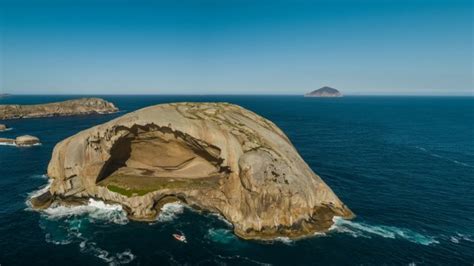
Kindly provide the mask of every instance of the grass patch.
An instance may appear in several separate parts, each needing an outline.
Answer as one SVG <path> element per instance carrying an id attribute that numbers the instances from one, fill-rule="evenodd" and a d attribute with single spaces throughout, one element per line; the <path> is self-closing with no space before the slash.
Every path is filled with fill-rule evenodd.
<path id="1" fill-rule="evenodd" d="M 142 196 L 151 192 L 165 189 L 184 190 L 197 189 L 205 187 L 217 186 L 219 177 L 215 177 L 194 179 L 180 179 L 174 178 L 152 177 L 148 177 L 116 174 L 109 177 L 97 184 L 105 187 L 109 190 L 128 197 L 137 196 Z"/>
<path id="2" fill-rule="evenodd" d="M 142 196 L 150 192 L 155 191 L 154 189 L 134 189 L 124 188 L 114 185 L 107 185 L 107 189 L 113 192 L 115 192 L 123 195 L 128 197 L 135 196 Z"/>

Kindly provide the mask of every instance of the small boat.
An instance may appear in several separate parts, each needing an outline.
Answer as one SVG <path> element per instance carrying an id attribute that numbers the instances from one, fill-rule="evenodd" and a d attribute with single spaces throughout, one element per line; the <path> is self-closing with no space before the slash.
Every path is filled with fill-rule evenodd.
<path id="1" fill-rule="evenodd" d="M 180 235 L 181 234 L 173 234 L 173 237 L 177 240 L 182 242 L 187 243 L 186 236 L 185 238 L 184 234 Z"/>

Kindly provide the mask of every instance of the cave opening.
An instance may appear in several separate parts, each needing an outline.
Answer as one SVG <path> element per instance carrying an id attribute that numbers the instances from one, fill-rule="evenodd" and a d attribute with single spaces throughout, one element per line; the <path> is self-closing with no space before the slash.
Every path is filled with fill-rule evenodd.
<path id="1" fill-rule="evenodd" d="M 126 130 L 122 137 L 115 141 L 110 151 L 110 157 L 104 165 L 97 178 L 96 183 L 122 190 L 151 190 L 155 188 L 186 183 L 190 184 L 192 180 L 199 181 L 206 179 L 219 178 L 230 173 L 229 168 L 223 165 L 224 160 L 220 156 L 221 150 L 217 147 L 197 139 L 187 134 L 173 130 L 169 127 L 161 127 L 152 124 L 144 126 L 122 127 L 115 128 L 116 132 Z"/>

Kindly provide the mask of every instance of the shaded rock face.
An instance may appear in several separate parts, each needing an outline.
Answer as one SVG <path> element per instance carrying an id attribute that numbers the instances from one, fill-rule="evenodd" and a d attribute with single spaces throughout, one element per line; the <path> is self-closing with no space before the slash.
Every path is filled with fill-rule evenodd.
<path id="1" fill-rule="evenodd" d="M 47 207 L 51 202 L 91 197 L 122 204 L 133 220 L 154 220 L 162 203 L 171 198 L 176 198 L 193 207 L 220 214 L 234 225 L 234 232 L 241 237 L 251 239 L 269 239 L 281 236 L 296 238 L 326 230 L 330 227 L 334 215 L 350 218 L 354 215 L 338 198 L 330 188 L 305 163 L 283 132 L 271 122 L 241 107 L 225 103 L 178 103 L 153 106 L 136 111 L 106 123 L 81 132 L 57 144 L 48 167 L 48 174 L 53 180 L 48 193 L 32 200 L 32 204 L 40 208 Z"/>
<path id="2" fill-rule="evenodd" d="M 317 90 L 315 90 L 309 93 L 305 94 L 305 97 L 342 97 L 343 95 L 336 89 L 329 87 L 325 86 Z"/>
<path id="3" fill-rule="evenodd" d="M 0 105 L 0 120 L 24 118 L 33 118 L 44 117 L 63 116 L 85 115 L 94 114 L 105 114 L 117 112 L 119 110 L 111 103 L 99 98 L 82 98 L 84 99 L 70 100 L 62 102 L 33 105 Z"/>

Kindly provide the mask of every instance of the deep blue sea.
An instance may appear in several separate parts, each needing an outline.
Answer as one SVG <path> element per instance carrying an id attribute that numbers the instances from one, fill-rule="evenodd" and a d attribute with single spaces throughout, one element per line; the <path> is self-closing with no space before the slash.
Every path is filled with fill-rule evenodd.
<path id="1" fill-rule="evenodd" d="M 474 265 L 474 97 L 347 97 L 335 99 L 306 98 L 298 96 L 101 96 L 117 105 L 123 111 L 112 115 L 3 121 L 14 129 L 0 133 L 0 137 L 12 137 L 25 134 L 39 136 L 43 145 L 29 148 L 0 146 L 0 265 L 173 265 Z M 155 223 L 130 222 L 117 206 L 93 202 L 86 206 L 67 208 L 50 208 L 44 214 L 30 210 L 26 202 L 30 194 L 47 184 L 46 173 L 52 150 L 57 142 L 82 130 L 143 107 L 156 104 L 177 101 L 225 101 L 243 106 L 275 122 L 289 137 L 306 162 L 325 180 L 336 193 L 356 214 L 357 218 L 351 221 L 338 220 L 329 233 L 294 242 L 283 239 L 272 242 L 243 241 L 234 236 L 230 226 L 219 217 L 200 213 L 176 204 L 169 205 Z M 31 104 L 65 100 L 76 96 L 11 96 L 0 100 L 0 104 L 9 103 Z M 188 237 L 188 245 L 175 241 L 170 235 L 180 229 Z"/>

